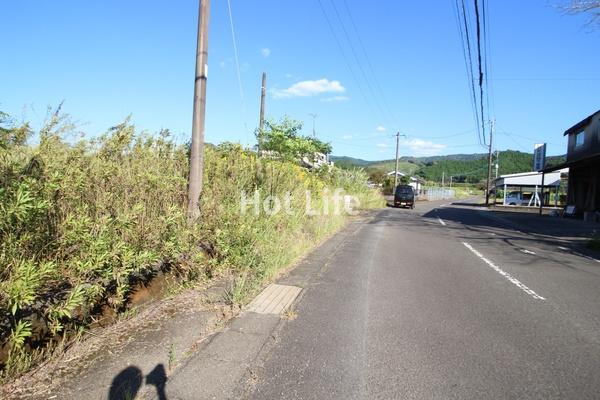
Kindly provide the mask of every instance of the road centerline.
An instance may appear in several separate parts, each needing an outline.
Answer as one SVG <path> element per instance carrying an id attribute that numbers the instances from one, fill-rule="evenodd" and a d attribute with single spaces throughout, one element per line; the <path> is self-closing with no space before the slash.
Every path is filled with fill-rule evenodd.
<path id="1" fill-rule="evenodd" d="M 514 277 L 497 266 L 492 262 L 488 259 L 483 256 L 480 252 L 475 249 L 468 243 L 462 242 L 465 247 L 466 247 L 474 254 L 483 261 L 491 268 L 507 279 L 509 281 L 536 300 L 547 300 L 541 296 Z"/>

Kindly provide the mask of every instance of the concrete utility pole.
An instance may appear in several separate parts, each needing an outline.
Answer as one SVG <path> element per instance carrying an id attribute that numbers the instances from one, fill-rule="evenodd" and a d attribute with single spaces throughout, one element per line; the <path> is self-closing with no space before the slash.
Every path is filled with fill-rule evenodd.
<path id="1" fill-rule="evenodd" d="M 260 115 L 259 118 L 259 129 L 262 131 L 264 128 L 264 115 L 265 107 L 266 85 L 266 73 L 263 72 L 262 76 L 261 93 Z"/>
<path id="2" fill-rule="evenodd" d="M 497 150 L 496 153 L 495 174 L 495 178 L 497 179 L 498 178 L 499 162 L 499 150 Z"/>
<path id="3" fill-rule="evenodd" d="M 445 186 L 445 171 L 443 171 L 442 178 L 442 188 L 446 187 Z"/>
<path id="4" fill-rule="evenodd" d="M 264 115 L 265 107 L 266 85 L 266 74 L 264 71 L 262 75 L 261 94 L 260 110 L 259 119 L 259 137 L 257 138 L 258 150 L 260 156 L 261 137 L 264 129 Z"/>
<path id="5" fill-rule="evenodd" d="M 490 188 L 492 169 L 492 146 L 495 123 L 495 121 L 491 119 L 490 124 L 490 138 L 489 142 L 488 163 L 488 169 L 486 189 L 486 206 L 490 205 L 489 204 L 490 194 Z"/>
<path id="6" fill-rule="evenodd" d="M 207 73 L 208 66 L 207 62 L 208 58 L 208 26 L 209 20 L 210 0 L 200 0 L 199 5 L 199 15 L 198 19 L 196 61 L 193 112 L 191 149 L 190 162 L 190 169 L 188 187 L 188 197 L 187 216 L 188 222 L 192 222 L 200 217 L 200 211 L 199 204 L 203 183 L 203 154 L 205 122 L 206 95 Z"/>
<path id="7" fill-rule="evenodd" d="M 316 137 L 315 124 L 315 120 L 317 116 L 318 115 L 314 113 L 310 113 L 308 114 L 312 117 L 313 121 L 312 129 L 313 137 Z"/>
<path id="8" fill-rule="evenodd" d="M 401 133 L 397 132 L 396 139 L 396 158 L 394 176 L 394 194 L 398 183 L 398 177 L 399 157 L 399 142 L 400 134 Z"/>

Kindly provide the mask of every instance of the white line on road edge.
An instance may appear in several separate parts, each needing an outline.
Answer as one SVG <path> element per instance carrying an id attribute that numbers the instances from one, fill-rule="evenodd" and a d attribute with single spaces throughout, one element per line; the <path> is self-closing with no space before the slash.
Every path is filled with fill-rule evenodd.
<path id="1" fill-rule="evenodd" d="M 536 253 L 532 251 L 525 249 L 521 249 L 521 252 L 526 253 L 524 254 L 536 255 Z"/>
<path id="2" fill-rule="evenodd" d="M 438 216 L 438 220 L 441 225 L 446 226 L 446 223 L 439 217 Z"/>
<path id="3" fill-rule="evenodd" d="M 562 246 L 558 246 L 559 249 L 565 251 L 571 252 L 574 255 L 582 257 L 598 263 L 600 263 L 600 260 L 594 258 L 581 253 L 575 251 L 568 248 Z"/>
<path id="4" fill-rule="evenodd" d="M 512 283 L 528 294 L 535 299 L 542 300 L 546 300 L 545 298 L 539 295 L 508 273 L 504 271 L 494 264 L 471 246 L 471 245 L 463 241 L 463 245 L 466 247 L 489 266 Z"/>

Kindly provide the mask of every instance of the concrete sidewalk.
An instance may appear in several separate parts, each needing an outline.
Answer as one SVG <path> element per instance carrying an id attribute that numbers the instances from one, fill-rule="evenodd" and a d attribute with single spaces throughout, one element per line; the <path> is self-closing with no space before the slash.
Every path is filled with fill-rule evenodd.
<path id="1" fill-rule="evenodd" d="M 368 213 L 353 220 L 334 236 L 322 243 L 292 268 L 279 277 L 278 282 L 291 290 L 274 292 L 269 300 L 269 308 L 251 304 L 244 311 L 226 302 L 226 293 L 231 283 L 228 278 L 204 290 L 187 290 L 176 296 L 154 303 L 127 320 L 93 332 L 83 341 L 75 344 L 62 355 L 36 368 L 24 376 L 0 388 L 0 399 L 88 399 L 109 400 L 134 399 L 191 399 L 238 398 L 238 383 L 252 380 L 252 372 L 249 368 L 280 323 L 289 317 L 284 311 L 288 304 L 285 300 L 302 294 L 301 289 L 314 279 L 336 253 L 337 249 L 372 213 Z"/>

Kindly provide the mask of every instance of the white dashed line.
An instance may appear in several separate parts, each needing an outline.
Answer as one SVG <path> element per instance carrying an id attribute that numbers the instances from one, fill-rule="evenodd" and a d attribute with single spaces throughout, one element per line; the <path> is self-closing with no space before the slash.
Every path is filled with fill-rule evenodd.
<path id="1" fill-rule="evenodd" d="M 532 251 L 525 249 L 521 249 L 521 252 L 526 253 L 524 254 L 536 255 L 536 253 Z"/>
<path id="2" fill-rule="evenodd" d="M 439 217 L 438 216 L 438 220 L 441 225 L 446 226 L 446 223 Z"/>
<path id="3" fill-rule="evenodd" d="M 482 260 L 490 267 L 516 286 L 535 299 L 540 300 L 546 300 L 545 298 L 539 295 L 515 278 L 494 264 L 471 246 L 471 245 L 463 241 L 463 245 L 469 249 L 475 255 Z"/>

